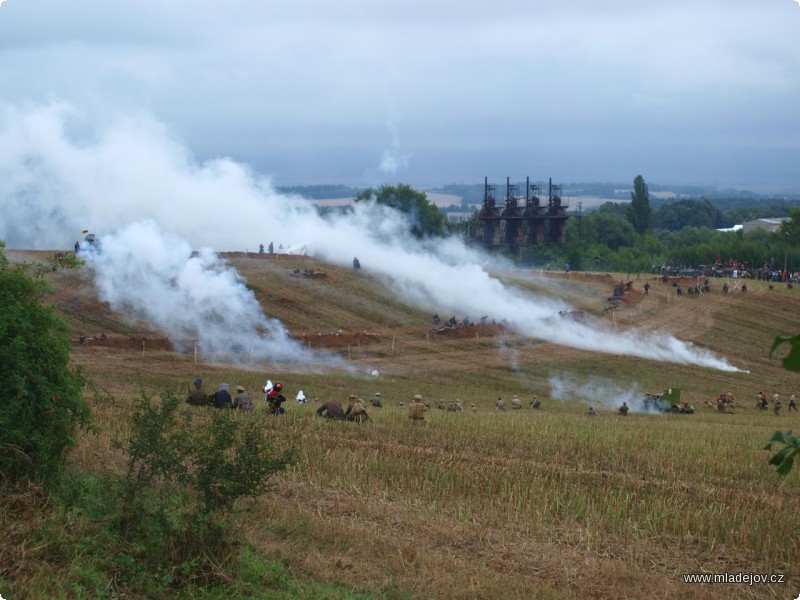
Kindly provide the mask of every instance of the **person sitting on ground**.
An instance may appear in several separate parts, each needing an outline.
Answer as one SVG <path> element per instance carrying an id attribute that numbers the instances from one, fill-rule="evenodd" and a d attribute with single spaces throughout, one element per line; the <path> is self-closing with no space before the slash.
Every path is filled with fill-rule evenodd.
<path id="1" fill-rule="evenodd" d="M 597 412 L 591 405 L 588 410 L 588 416 L 592 417 L 593 416 L 597 416 L 598 413 Z"/>
<path id="2" fill-rule="evenodd" d="M 194 389 L 190 390 L 187 397 L 186 402 L 191 405 L 198 406 L 209 406 L 209 399 L 207 394 L 202 388 L 202 380 L 198 378 L 193 381 Z"/>
<path id="3" fill-rule="evenodd" d="M 412 402 L 409 405 L 409 419 L 416 421 L 420 421 L 425 420 L 425 411 L 427 411 L 427 407 L 422 402 L 423 398 L 420 394 L 416 394 L 413 398 Z"/>
<path id="4" fill-rule="evenodd" d="M 345 419 L 344 410 L 340 402 L 334 398 L 333 398 L 320 406 L 317 410 L 317 415 L 327 418 L 336 419 Z"/>
<path id="5" fill-rule="evenodd" d="M 380 392 L 376 392 L 371 401 L 372 406 L 375 407 L 381 408 L 382 406 L 381 394 Z"/>
<path id="6" fill-rule="evenodd" d="M 463 411 L 464 409 L 460 399 L 456 399 L 454 402 L 450 402 L 447 407 L 447 410 L 450 411 L 456 412 Z"/>
<path id="7" fill-rule="evenodd" d="M 215 408 L 230 408 L 232 405 L 232 400 L 231 396 L 229 392 L 229 387 L 227 383 L 222 383 L 224 384 L 220 384 L 219 389 L 213 396 L 213 404 Z"/>
<path id="8" fill-rule="evenodd" d="M 239 410 L 252 413 L 254 409 L 254 404 L 249 394 L 245 392 L 245 388 L 240 385 L 236 387 L 238 392 L 233 401 L 233 407 Z"/>
<path id="9" fill-rule="evenodd" d="M 623 416 L 627 416 L 629 409 L 629 408 L 626 402 L 623 402 L 622 406 L 620 406 L 618 410 L 621 415 Z"/>
<path id="10" fill-rule="evenodd" d="M 506 407 L 504 402 L 501 397 L 498 397 L 498 398 L 496 402 L 496 409 L 499 410 L 504 411 Z"/>
<path id="11" fill-rule="evenodd" d="M 514 409 L 521 409 L 521 402 L 518 396 L 514 395 L 512 398 L 511 404 L 511 408 Z"/>
<path id="12" fill-rule="evenodd" d="M 362 402 L 355 394 L 351 394 L 348 399 L 349 401 L 348 407 L 344 414 L 345 418 L 352 421 L 361 422 L 370 419 Z"/>
<path id="13" fill-rule="evenodd" d="M 536 396 L 534 396 L 532 402 L 531 400 L 530 407 L 533 409 L 538 409 L 542 406 L 540 402 Z"/>

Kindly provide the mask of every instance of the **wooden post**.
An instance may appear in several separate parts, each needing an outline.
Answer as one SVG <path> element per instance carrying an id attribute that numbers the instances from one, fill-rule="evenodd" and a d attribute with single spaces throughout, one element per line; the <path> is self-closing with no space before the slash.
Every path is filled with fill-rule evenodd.
<path id="1" fill-rule="evenodd" d="M 144 357 L 145 349 L 145 340 L 143 337 L 142 344 L 142 351 Z"/>

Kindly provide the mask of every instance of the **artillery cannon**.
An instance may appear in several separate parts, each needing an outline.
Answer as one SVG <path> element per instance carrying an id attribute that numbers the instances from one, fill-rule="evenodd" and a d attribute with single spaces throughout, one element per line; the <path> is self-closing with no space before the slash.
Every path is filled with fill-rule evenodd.
<path id="1" fill-rule="evenodd" d="M 645 411 L 654 412 L 667 412 L 685 414 L 690 414 L 694 413 L 694 407 L 687 402 L 682 402 L 680 399 L 681 392 L 679 388 L 670 388 L 659 394 L 646 393 L 643 402 L 643 407 Z"/>

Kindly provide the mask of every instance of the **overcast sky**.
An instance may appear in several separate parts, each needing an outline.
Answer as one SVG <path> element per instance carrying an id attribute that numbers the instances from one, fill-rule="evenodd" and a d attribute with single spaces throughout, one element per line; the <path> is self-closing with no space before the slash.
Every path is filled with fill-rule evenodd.
<path id="1" fill-rule="evenodd" d="M 406 0 L 402 2 L 295 0 L 287 2 L 244 0 L 5 0 L 0 6 L 0 134 L 20 115 L 58 103 L 66 132 L 78 142 L 90 140 L 115 120 L 146 117 L 159 124 L 200 162 L 225 156 L 271 178 L 275 185 L 338 183 L 359 186 L 403 182 L 422 187 L 458 182 L 525 180 L 630 182 L 639 173 L 650 183 L 702 184 L 770 192 L 800 192 L 800 6 L 796 0 L 675 0 L 668 2 L 565 0 Z"/>

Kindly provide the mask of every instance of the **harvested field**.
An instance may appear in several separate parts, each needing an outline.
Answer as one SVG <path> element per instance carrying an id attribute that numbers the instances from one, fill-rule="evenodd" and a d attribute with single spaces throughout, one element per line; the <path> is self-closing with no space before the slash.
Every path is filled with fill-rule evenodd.
<path id="1" fill-rule="evenodd" d="M 197 376 L 212 387 L 224 381 L 257 394 L 266 379 L 282 382 L 290 400 L 286 416 L 271 419 L 260 402 L 254 415 L 280 444 L 297 446 L 300 460 L 271 495 L 240 503 L 247 540 L 284 562 L 295 575 L 335 582 L 376 595 L 409 591 L 416 598 L 794 598 L 800 591 L 800 473 L 777 477 L 763 447 L 775 429 L 800 429 L 799 414 L 755 411 L 754 393 L 800 393 L 800 378 L 768 353 L 776 334 L 797 334 L 800 292 L 748 281 L 748 292 L 721 293 L 722 280 L 711 280 L 711 291 L 699 297 L 677 296 L 672 284 L 644 277 L 634 281 L 617 308 L 608 311 L 606 300 L 627 275 L 506 270 L 495 275 L 526 292 L 563 300 L 566 312 L 551 319 L 598 319 L 616 329 L 643 328 L 663 330 L 721 356 L 744 371 L 734 373 L 575 349 L 512 332 L 498 323 L 432 332 L 431 315 L 440 308 L 408 306 L 372 277 L 308 257 L 228 256 L 270 317 L 277 318 L 302 344 L 329 350 L 346 361 L 347 369 L 311 369 L 284 364 L 213 364 L 194 354 L 193 340 L 168 340 L 163 333 L 111 310 L 95 299 L 88 273 L 56 273 L 48 300 L 73 322 L 73 361 L 82 366 L 101 395 L 91 401 L 100 433 L 82 440 L 71 457 L 72 463 L 97 471 L 122 471 L 125 462 L 110 440 L 125 433 L 125 417 L 142 388 L 154 394 L 166 389 L 182 390 Z M 614 395 L 553 399 L 550 378 L 602 381 L 607 389 L 659 392 L 673 386 L 697 409 L 694 415 L 616 414 Z M 385 403 L 382 409 L 368 408 L 372 420 L 363 424 L 324 421 L 314 415 L 320 401 L 353 393 L 368 399 L 379 390 Z M 785 584 L 686 584 L 682 573 L 739 573 L 785 574 Z M 431 409 L 424 424 L 409 421 L 405 405 L 416 392 L 435 402 L 460 399 L 467 410 L 457 413 Z M 739 402 L 734 414 L 722 414 L 704 404 L 729 389 Z M 496 411 L 495 400 L 519 394 L 524 409 Z M 292 277 L 295 267 L 325 270 L 325 278 Z M 310 402 L 298 405 L 291 400 L 301 388 Z M 527 408 L 534 395 L 543 402 L 540 411 Z M 600 408 L 598 417 L 585 416 L 589 404 Z M 36 253 L 8 252 L 13 261 Z"/>

